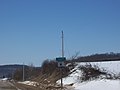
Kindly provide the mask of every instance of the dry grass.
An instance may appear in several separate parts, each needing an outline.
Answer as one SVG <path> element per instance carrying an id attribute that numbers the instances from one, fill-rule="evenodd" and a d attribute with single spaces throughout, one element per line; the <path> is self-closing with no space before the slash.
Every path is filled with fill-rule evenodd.
<path id="1" fill-rule="evenodd" d="M 9 87 L 1 87 L 1 89 L 7 89 L 12 90 L 16 90 L 16 88 L 11 86 L 7 86 Z"/>
<path id="2" fill-rule="evenodd" d="M 21 84 L 19 83 L 14 83 L 14 85 L 18 88 L 22 90 L 45 90 L 42 88 L 33 86 Z"/>
<path id="3" fill-rule="evenodd" d="M 23 84 L 18 83 L 14 83 L 15 86 L 20 89 L 23 90 L 66 90 L 66 88 L 64 87 L 61 89 L 61 87 L 57 85 L 45 84 L 39 84 L 41 85 L 34 87 L 36 86 L 31 86 Z"/>

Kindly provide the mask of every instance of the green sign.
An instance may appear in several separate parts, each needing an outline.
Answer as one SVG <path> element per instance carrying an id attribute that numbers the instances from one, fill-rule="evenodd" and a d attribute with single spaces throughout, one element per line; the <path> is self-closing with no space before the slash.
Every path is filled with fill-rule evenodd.
<path id="1" fill-rule="evenodd" d="M 55 61 L 62 62 L 66 60 L 66 57 L 59 57 L 55 59 L 57 60 Z"/>

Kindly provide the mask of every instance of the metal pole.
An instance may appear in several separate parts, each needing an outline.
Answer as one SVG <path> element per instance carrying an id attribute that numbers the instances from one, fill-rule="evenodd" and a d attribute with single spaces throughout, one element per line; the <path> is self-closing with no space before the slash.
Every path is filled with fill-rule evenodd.
<path id="1" fill-rule="evenodd" d="M 64 57 L 64 35 L 62 30 L 62 57 Z M 62 73 L 62 67 L 60 68 L 61 70 L 60 69 L 61 73 L 61 90 L 62 90 L 63 86 Z"/>
<path id="2" fill-rule="evenodd" d="M 23 82 L 24 80 L 24 62 L 23 64 Z"/>
<path id="3" fill-rule="evenodd" d="M 62 74 L 62 68 L 60 68 L 61 74 L 61 90 L 62 90 L 63 86 Z"/>
<path id="4" fill-rule="evenodd" d="M 64 35 L 62 30 L 62 57 L 64 57 Z"/>

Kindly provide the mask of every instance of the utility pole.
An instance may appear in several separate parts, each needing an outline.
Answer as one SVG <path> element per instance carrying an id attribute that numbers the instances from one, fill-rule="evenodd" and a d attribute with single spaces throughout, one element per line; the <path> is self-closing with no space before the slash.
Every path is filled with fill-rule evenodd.
<path id="1" fill-rule="evenodd" d="M 24 68 L 24 62 L 23 65 L 23 82 L 24 80 L 24 70 L 25 66 Z"/>
<path id="2" fill-rule="evenodd" d="M 64 34 L 62 30 L 62 59 L 64 56 Z M 62 75 L 63 71 L 62 73 L 62 67 L 60 68 L 61 74 L 61 90 L 62 90 L 63 86 L 63 81 L 62 79 L 63 75 L 62 77 L 63 73 Z"/>
<path id="3" fill-rule="evenodd" d="M 64 57 L 64 34 L 62 30 L 62 57 Z"/>
<path id="4" fill-rule="evenodd" d="M 65 66 L 65 63 L 64 63 L 66 59 L 66 57 L 64 57 L 64 34 L 62 30 L 62 35 L 61 40 L 62 44 L 61 42 L 62 51 L 61 49 L 62 54 L 61 52 L 62 56 L 61 57 L 57 57 L 56 60 L 58 63 L 58 67 L 60 68 L 60 72 L 61 84 L 61 90 L 62 90 L 63 86 L 63 79 L 62 81 L 63 75 L 63 71 L 62 71 Z"/>

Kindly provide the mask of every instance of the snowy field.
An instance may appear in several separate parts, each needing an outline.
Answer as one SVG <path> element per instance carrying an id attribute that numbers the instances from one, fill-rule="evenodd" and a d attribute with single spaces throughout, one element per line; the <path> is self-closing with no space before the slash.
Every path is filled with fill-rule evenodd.
<path id="1" fill-rule="evenodd" d="M 98 79 L 90 81 L 82 82 L 81 84 L 80 80 L 80 76 L 82 75 L 80 70 L 78 69 L 80 65 L 84 65 L 86 63 L 75 63 L 77 64 L 75 68 L 72 70 L 71 69 L 71 74 L 68 76 L 64 78 L 63 79 L 63 85 L 67 87 L 67 85 L 72 84 L 74 85 L 67 88 L 69 89 L 66 90 L 120 90 L 120 80 L 113 80 L 101 79 L 103 80 L 99 79 Z M 110 73 L 119 74 L 120 72 L 120 61 L 113 61 L 115 62 L 109 61 L 111 62 L 93 62 L 90 64 L 95 65 L 99 66 L 99 67 L 101 70 L 104 69 Z M 33 86 L 40 85 L 36 82 L 30 81 L 27 81 L 23 82 L 18 82 L 20 83 L 29 85 Z M 59 80 L 56 82 L 60 84 L 60 80 Z"/>
<path id="2" fill-rule="evenodd" d="M 19 83 L 28 85 L 32 86 L 36 86 L 40 84 L 39 83 L 32 81 L 25 81 L 23 82 L 17 82 Z"/>
<path id="3" fill-rule="evenodd" d="M 75 63 L 78 65 L 72 70 L 70 71 L 72 72 L 68 77 L 64 78 L 63 79 L 63 85 L 74 84 L 73 86 L 74 90 L 120 90 L 120 80 L 113 80 L 101 79 L 103 80 L 97 79 L 98 80 L 89 81 L 81 83 L 80 82 L 81 71 L 77 68 L 81 65 L 85 65 L 85 63 Z M 103 69 L 107 71 L 108 73 L 113 74 L 113 73 L 117 75 L 120 74 L 120 61 L 112 61 L 108 62 L 93 62 L 90 64 L 99 66 L 99 67 L 102 71 Z M 59 83 L 60 83 L 60 79 L 59 81 L 56 82 Z"/>
<path id="4" fill-rule="evenodd" d="M 120 80 L 95 80 L 97 81 L 92 81 L 85 83 L 80 83 L 82 84 L 78 83 L 77 85 L 77 83 L 73 86 L 74 88 L 74 90 L 120 90 Z"/>
<path id="5" fill-rule="evenodd" d="M 120 61 L 110 61 L 108 62 L 94 62 L 90 64 L 95 65 L 96 65 L 100 67 L 101 69 L 105 69 L 106 70 L 110 73 L 119 74 L 120 72 Z"/>

